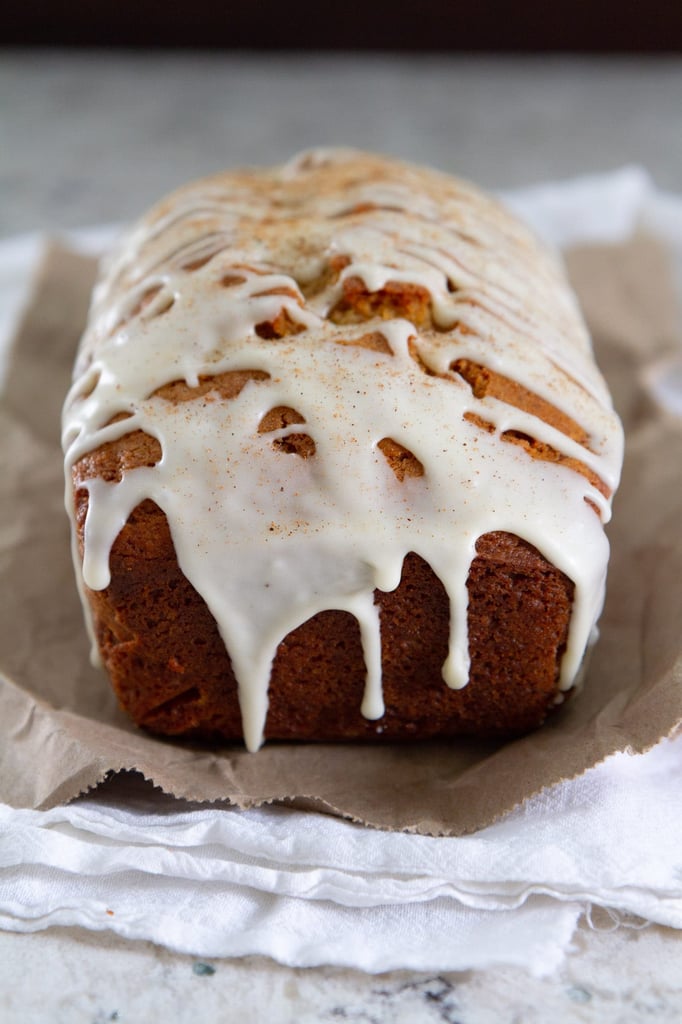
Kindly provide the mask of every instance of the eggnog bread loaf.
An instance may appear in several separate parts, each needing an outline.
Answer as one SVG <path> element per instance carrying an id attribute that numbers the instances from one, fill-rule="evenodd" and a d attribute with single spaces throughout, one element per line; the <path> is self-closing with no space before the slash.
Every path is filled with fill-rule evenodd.
<path id="1" fill-rule="evenodd" d="M 558 260 L 502 207 L 469 185 L 430 170 L 355 151 L 320 149 L 270 170 L 230 172 L 187 186 L 160 203 L 131 231 L 108 261 L 98 284 L 64 414 L 68 510 L 72 513 L 76 571 L 96 649 L 121 703 L 139 725 L 169 735 L 244 740 L 252 751 L 266 738 L 328 740 L 516 734 L 537 726 L 574 686 L 601 609 L 608 556 L 604 530 L 622 459 L 622 434 L 575 301 Z"/>

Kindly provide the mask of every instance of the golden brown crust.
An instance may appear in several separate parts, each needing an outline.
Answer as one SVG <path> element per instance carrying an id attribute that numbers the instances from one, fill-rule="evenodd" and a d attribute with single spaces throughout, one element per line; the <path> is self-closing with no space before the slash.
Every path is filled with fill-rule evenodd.
<path id="1" fill-rule="evenodd" d="M 398 317 L 407 319 L 418 328 L 433 328 L 434 324 L 431 311 L 431 296 L 425 287 L 409 283 L 388 281 L 384 288 L 373 292 L 368 291 L 359 277 L 347 277 L 343 283 L 343 296 L 329 314 L 328 319 L 338 324 L 348 324 L 361 323 L 376 317 L 386 320 Z"/>
<path id="2" fill-rule="evenodd" d="M 377 447 L 381 450 L 397 479 L 402 483 L 406 477 L 419 477 L 424 475 L 424 467 L 418 458 L 406 448 L 391 438 L 386 437 L 379 441 Z"/>
<path id="3" fill-rule="evenodd" d="M 541 724 L 555 701 L 559 659 L 565 645 L 574 585 L 526 542 L 499 531 L 480 538 L 468 581 L 471 678 L 465 689 L 449 690 L 442 681 L 441 669 L 448 647 L 448 603 L 443 588 L 428 565 L 413 553 L 406 558 L 399 587 L 392 593 L 375 593 L 381 609 L 383 682 L 386 713 L 379 722 L 368 721 L 360 713 L 365 673 L 357 621 L 345 611 L 319 613 L 289 635 L 279 647 L 271 678 L 266 737 L 283 739 L 424 738 L 440 735 L 502 735 L 520 733 Z M 159 733 L 209 738 L 241 739 L 241 720 L 236 686 L 229 659 L 208 608 L 178 568 L 165 515 L 152 501 L 146 501 L 135 509 L 111 551 L 111 586 L 100 592 L 89 592 L 101 653 L 121 705 L 139 725 Z M 78 523 L 83 523 L 87 495 L 80 491 Z"/>
<path id="4" fill-rule="evenodd" d="M 289 407 L 278 406 L 268 411 L 261 420 L 258 427 L 258 433 L 270 433 L 281 429 L 293 424 L 305 424 L 305 418 L 297 411 Z M 315 442 L 307 433 L 295 432 L 274 440 L 272 445 L 279 451 L 291 454 L 296 454 L 303 458 L 308 458 L 314 456 L 316 449 Z"/>
<path id="5" fill-rule="evenodd" d="M 475 397 L 480 399 L 490 396 L 531 414 L 557 429 L 583 446 L 588 447 L 589 438 L 585 430 L 573 419 L 543 398 L 517 382 L 468 359 L 458 359 L 451 365 L 451 369 L 462 377 L 470 386 Z"/>
<path id="6" fill-rule="evenodd" d="M 100 478 L 108 482 L 120 481 L 124 473 L 137 468 L 154 466 L 162 457 L 161 447 L 157 439 L 140 430 L 134 430 L 113 441 L 108 442 L 81 458 L 74 468 L 73 478 L 76 488 L 88 479 Z"/>
<path id="7" fill-rule="evenodd" d="M 228 400 L 237 397 L 248 382 L 254 380 L 264 380 L 268 379 L 268 374 L 260 370 L 233 370 L 213 375 L 200 377 L 198 385 L 190 386 L 183 380 L 178 380 L 171 382 L 156 390 L 154 394 L 174 403 L 182 402 L 204 397 L 212 393 L 224 400 Z"/>

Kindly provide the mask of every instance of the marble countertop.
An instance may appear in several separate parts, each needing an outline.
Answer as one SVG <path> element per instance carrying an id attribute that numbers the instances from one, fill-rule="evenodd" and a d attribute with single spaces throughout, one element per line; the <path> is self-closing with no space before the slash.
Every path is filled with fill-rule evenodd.
<path id="1" fill-rule="evenodd" d="M 575 935 L 574 950 L 560 970 L 550 978 L 538 979 L 517 968 L 505 967 L 483 971 L 439 974 L 396 972 L 374 976 L 337 968 L 290 969 L 261 958 L 205 961 L 171 952 L 143 942 L 125 943 L 107 934 L 59 928 L 31 935 L 0 934 L 0 1020 L 5 1024 L 129 1024 L 219 1022 L 223 1024 L 264 1021 L 270 1024 L 332 1024 L 345 1021 L 361 1024 L 556 1024 L 576 1021 L 603 1024 L 677 1024 L 682 1017 L 680 982 L 682 939 L 662 928 L 613 930 L 613 922 L 604 914 L 593 919 L 594 931 L 583 924 Z"/>
<path id="2" fill-rule="evenodd" d="M 490 59 L 393 57 L 180 55 L 19 52 L 0 53 L 0 236 L 64 229 L 134 217 L 164 191 L 192 177 L 235 164 L 272 162 L 307 146 L 339 143 L 381 150 L 471 177 L 487 187 L 509 187 L 634 164 L 645 166 L 660 187 L 682 193 L 682 60 Z M 361 1022 L 442 1021 L 474 1024 L 576 1020 L 628 1024 L 647 1019 L 672 1022 L 682 1019 L 682 934 L 654 926 L 618 928 L 604 915 L 580 926 L 571 955 L 555 976 L 539 980 L 514 967 L 436 976 L 397 972 L 376 977 L 339 969 L 292 970 L 261 959 L 204 962 L 143 943 L 128 943 L 108 934 L 58 928 L 30 935 L 0 933 L 0 1019 L 5 1024 L 125 1021 L 266 1020 L 270 1023 L 344 1020 Z"/>

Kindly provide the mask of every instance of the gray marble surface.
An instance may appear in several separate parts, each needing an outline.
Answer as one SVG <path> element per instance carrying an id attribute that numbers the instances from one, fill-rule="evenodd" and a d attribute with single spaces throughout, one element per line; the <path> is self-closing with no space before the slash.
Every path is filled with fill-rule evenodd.
<path id="1" fill-rule="evenodd" d="M 0 52 L 0 237 L 130 219 L 171 186 L 230 164 L 271 162 L 310 145 L 341 143 L 377 149 L 453 171 L 491 187 L 509 187 L 635 163 L 647 167 L 658 186 L 682 193 L 682 60 L 644 61 L 427 59 L 382 57 L 137 55 Z M 194 958 L 103 934 L 60 928 L 28 936 L 0 933 L 0 1020 L 5 1024 L 102 1024 L 106 1021 L 268 1020 L 269 1024 L 344 1020 L 362 1022 L 442 1021 L 463 1024 L 533 1024 L 548 1021 L 596 1021 L 612 1024 L 682 1020 L 682 934 L 656 927 L 611 930 L 607 918 L 592 929 L 582 923 L 564 967 L 550 978 L 538 980 L 513 967 L 439 977 L 402 973 L 373 977 L 339 969 L 291 970 L 259 959 L 211 962 L 203 968 Z"/>
<path id="2" fill-rule="evenodd" d="M 0 932 L 0 1020 L 5 1024 L 159 1024 L 242 1024 L 262 1021 L 271 1024 L 306 1024 L 344 1022 L 361 1024 L 559 1024 L 576 1021 L 592 1024 L 677 1024 L 682 1018 L 681 968 L 682 942 L 674 934 L 658 928 L 608 930 L 614 925 L 605 915 L 595 917 L 593 931 L 584 924 L 575 935 L 573 952 L 555 976 L 537 979 L 519 969 L 501 967 L 485 971 L 436 974 L 397 972 L 374 976 L 341 969 L 289 969 L 254 956 L 237 961 L 203 960 L 170 952 L 142 942 L 126 943 L 105 934 L 58 928 L 31 935 L 10 935 Z"/>

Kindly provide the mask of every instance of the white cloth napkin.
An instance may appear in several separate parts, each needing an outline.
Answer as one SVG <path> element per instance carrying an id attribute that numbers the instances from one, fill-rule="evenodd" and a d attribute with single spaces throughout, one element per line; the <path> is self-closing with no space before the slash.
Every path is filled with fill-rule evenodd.
<path id="1" fill-rule="evenodd" d="M 543 974 L 559 964 L 581 912 L 592 903 L 674 927 L 682 927 L 682 740 L 664 742 L 643 756 L 618 754 L 580 778 L 545 791 L 497 823 L 469 837 L 437 838 L 372 830 L 328 816 L 275 807 L 244 811 L 180 803 L 130 779 L 115 787 L 119 792 L 82 798 L 70 805 L 43 812 L 0 807 L 0 927 L 29 932 L 57 923 L 112 930 L 123 936 L 146 939 L 207 958 L 262 953 L 288 965 L 338 964 L 374 971 L 405 967 L 428 970 L 467 969 L 512 962 Z"/>
<path id="2" fill-rule="evenodd" d="M 675 927 L 682 928 L 682 739 L 663 742 L 645 755 L 617 754 L 576 780 L 548 789 L 495 824 L 469 837 L 433 838 L 368 829 L 329 816 L 273 807 L 246 811 L 178 802 L 129 776 L 66 807 L 43 812 L 0 807 L 0 928 L 29 932 L 57 924 L 110 930 L 206 958 L 262 953 L 290 966 L 343 965 L 374 972 L 396 968 L 447 970 L 481 968 L 500 963 L 521 965 L 540 975 L 554 970 L 568 949 L 579 915 L 593 906 Z M 531 189 L 504 197 L 554 243 L 625 239 L 643 218 L 657 224 L 680 225 L 669 239 L 682 251 L 682 200 L 658 196 L 643 171 L 628 169 L 611 175 Z M 13 278 L 4 278 L 4 294 L 16 295 L 18 252 L 29 270 L 39 241 L 34 239 L 0 245 L 0 297 L 9 253 Z"/>

